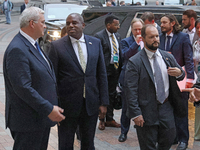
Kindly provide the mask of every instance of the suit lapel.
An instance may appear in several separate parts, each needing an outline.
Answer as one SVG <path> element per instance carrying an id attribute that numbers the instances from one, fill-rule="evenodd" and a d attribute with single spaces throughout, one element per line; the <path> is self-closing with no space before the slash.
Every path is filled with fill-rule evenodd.
<path id="1" fill-rule="evenodd" d="M 47 70 L 51 76 L 54 80 L 56 82 L 55 76 L 52 71 L 53 70 L 51 62 L 48 58 L 44 53 L 43 51 L 43 53 L 45 57 L 46 57 L 49 62 L 50 66 L 48 65 L 46 61 L 43 57 L 42 55 L 41 57 L 41 55 L 30 42 L 19 33 L 19 37 L 23 40 L 26 46 L 29 47 L 29 51 L 42 63 L 40 64 L 44 64 L 43 65 Z M 50 68 L 51 66 L 51 70 Z"/>
<path id="2" fill-rule="evenodd" d="M 70 39 L 69 36 L 66 36 L 65 41 L 65 48 L 72 58 L 77 66 L 79 67 L 79 69 L 83 71 L 83 70 L 79 62 L 73 47 Z"/>
<path id="3" fill-rule="evenodd" d="M 144 65 L 150 77 L 154 84 L 155 84 L 153 74 L 149 60 L 147 55 L 144 49 L 143 49 L 140 54 L 141 54 L 141 58 Z"/>
<path id="4" fill-rule="evenodd" d="M 160 37 L 160 48 L 163 50 L 165 50 L 165 38 L 166 38 L 163 33 Z"/>
<path id="5" fill-rule="evenodd" d="M 163 51 L 159 49 L 160 54 L 161 54 L 164 61 L 168 69 L 168 67 L 171 67 L 169 59 L 169 57 L 164 54 L 166 53 L 163 53 Z"/>
<path id="6" fill-rule="evenodd" d="M 172 40 L 172 41 L 170 45 L 170 52 L 171 50 L 171 46 L 172 48 L 178 36 L 176 35 L 178 34 L 174 34 Z"/>
<path id="7" fill-rule="evenodd" d="M 106 31 L 106 28 L 104 31 L 104 35 L 103 33 L 105 41 L 107 41 L 107 43 L 109 47 L 110 52 L 111 54 L 111 45 L 108 34 Z"/>

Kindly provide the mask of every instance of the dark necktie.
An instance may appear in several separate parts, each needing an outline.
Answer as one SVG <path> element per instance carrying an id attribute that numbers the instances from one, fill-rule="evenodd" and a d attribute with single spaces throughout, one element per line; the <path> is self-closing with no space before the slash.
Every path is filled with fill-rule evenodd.
<path id="1" fill-rule="evenodd" d="M 167 36 L 167 40 L 166 51 L 170 51 L 170 42 L 171 36 Z"/>
<path id="2" fill-rule="evenodd" d="M 118 55 L 118 52 L 115 39 L 112 33 L 112 35 L 111 35 L 112 39 L 113 51 L 114 56 L 115 55 Z M 114 63 L 114 66 L 117 70 L 119 66 L 119 63 Z"/>
<path id="3" fill-rule="evenodd" d="M 165 100 L 165 89 L 163 79 L 161 70 L 157 60 L 157 56 L 155 52 L 153 56 L 154 61 L 153 59 L 154 74 L 156 85 L 157 100 L 158 100 L 162 105 Z"/>

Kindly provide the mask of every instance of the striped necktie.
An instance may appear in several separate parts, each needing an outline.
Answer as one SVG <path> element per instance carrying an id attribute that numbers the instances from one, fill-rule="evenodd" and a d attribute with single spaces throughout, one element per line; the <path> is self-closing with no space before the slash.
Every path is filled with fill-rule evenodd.
<path id="1" fill-rule="evenodd" d="M 112 39 L 113 51 L 113 55 L 118 55 L 118 52 L 116 42 L 114 37 L 113 34 L 111 35 Z M 115 70 L 116 69 L 118 69 L 119 65 L 119 63 L 114 63 Z"/>

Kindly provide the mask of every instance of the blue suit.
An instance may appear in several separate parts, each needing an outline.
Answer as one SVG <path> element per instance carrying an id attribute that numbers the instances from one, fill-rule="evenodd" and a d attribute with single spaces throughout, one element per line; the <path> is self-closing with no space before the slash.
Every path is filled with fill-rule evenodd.
<path id="1" fill-rule="evenodd" d="M 53 105 L 57 105 L 58 104 L 56 88 L 56 80 L 54 72 L 50 60 L 46 57 L 49 62 L 50 67 L 41 55 L 28 40 L 18 33 L 11 42 L 6 50 L 4 56 L 3 67 L 5 83 L 6 95 L 6 110 L 5 114 L 6 122 L 6 126 L 13 132 L 18 132 L 29 133 L 31 137 L 31 133 L 42 132 L 47 128 L 55 125 L 56 123 L 49 120 L 48 116 L 53 109 Z M 24 149 L 35 149 L 32 144 L 30 145 L 31 140 L 41 135 L 39 134 L 37 135 L 32 135 L 31 139 L 22 139 L 26 140 L 28 147 L 24 147 Z M 13 147 L 15 148 L 23 149 L 23 147 L 15 147 L 16 145 Z M 36 145 L 37 149 L 41 147 Z M 16 140 L 16 144 L 19 139 L 14 139 Z M 46 133 L 47 139 L 49 135 Z M 46 147 L 48 143 L 47 140 Z"/>
<path id="2" fill-rule="evenodd" d="M 125 96 L 123 87 L 124 85 L 124 80 L 126 65 L 130 57 L 131 57 L 136 54 L 139 50 L 138 51 L 139 46 L 136 42 L 134 38 L 132 37 L 134 36 L 129 36 L 131 37 L 126 38 L 121 41 L 122 53 L 124 60 L 123 66 L 120 74 L 119 81 L 119 82 L 122 86 L 122 106 L 121 123 L 121 133 L 123 134 L 127 134 L 129 130 L 130 124 L 130 119 L 126 116 L 126 112 L 127 108 Z"/>
<path id="3" fill-rule="evenodd" d="M 178 33 L 173 35 L 172 41 L 170 47 L 170 51 L 173 55 L 180 66 L 185 66 L 186 73 L 187 75 L 187 79 L 194 79 L 194 72 L 193 55 L 193 51 L 191 43 L 189 37 L 189 35 L 185 33 L 180 32 Z M 189 139 L 188 120 L 188 111 L 186 117 L 182 118 L 180 118 L 175 115 L 175 120 L 177 132 L 177 139 L 179 142 L 183 142 L 187 144 Z M 160 44 L 159 48 L 164 50 L 165 48 L 165 38 L 166 38 L 165 34 L 161 34 L 160 37 Z M 188 109 L 188 93 L 181 93 L 182 95 L 183 103 L 184 103 L 186 108 Z"/>
<path id="4" fill-rule="evenodd" d="M 81 149 L 87 149 L 89 150 L 94 149 L 94 138 L 99 108 L 100 105 L 109 105 L 108 92 L 108 87 L 106 71 L 103 53 L 100 40 L 90 36 L 84 35 L 88 56 L 86 69 L 84 73 L 75 53 L 69 36 L 66 36 L 54 42 L 52 42 L 50 51 L 49 56 L 54 66 L 58 87 L 58 93 L 60 100 L 60 105 L 64 110 L 64 114 L 67 118 L 61 122 L 58 129 L 59 141 L 59 150 L 73 149 L 74 135 L 78 124 L 80 131 L 80 135 L 82 135 L 81 142 Z M 85 98 L 83 98 L 84 84 L 85 86 Z"/>

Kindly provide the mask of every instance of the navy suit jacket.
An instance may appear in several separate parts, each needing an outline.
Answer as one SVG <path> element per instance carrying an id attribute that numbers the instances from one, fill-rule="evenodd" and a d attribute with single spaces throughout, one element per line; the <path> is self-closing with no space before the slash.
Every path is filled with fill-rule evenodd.
<path id="1" fill-rule="evenodd" d="M 25 8 L 25 4 L 21 5 L 20 9 L 20 13 L 22 13 L 26 7 Z"/>
<path id="2" fill-rule="evenodd" d="M 47 63 L 41 55 L 28 40 L 23 37 L 19 32 L 11 42 L 5 52 L 4 56 L 3 67 L 5 84 L 6 96 L 6 111 L 5 115 L 6 121 L 6 127 L 8 127 L 13 131 L 24 132 L 31 131 L 37 131 L 42 130 L 47 127 L 55 126 L 55 122 L 50 121 L 48 116 L 53 109 L 53 105 L 57 105 L 58 101 L 57 99 L 56 84 L 56 80 L 53 68 L 50 69 L 49 65 Z M 49 62 L 50 66 L 52 67 L 50 60 L 46 57 Z"/>
<path id="3" fill-rule="evenodd" d="M 138 51 L 139 45 L 138 45 L 133 37 L 133 35 L 131 35 L 131 36 L 122 40 L 121 39 L 122 55 L 123 59 L 124 63 L 123 61 L 123 66 L 121 71 L 119 79 L 119 82 L 122 86 L 124 83 L 124 77 L 125 73 L 126 65 L 130 57 L 131 57 L 137 53 Z"/>
<path id="4" fill-rule="evenodd" d="M 172 41 L 171 44 L 170 51 L 173 55 L 180 66 L 185 66 L 186 71 L 188 80 L 189 79 L 194 79 L 194 70 L 193 55 L 193 51 L 191 43 L 189 37 L 189 35 L 185 33 L 180 32 L 178 33 L 173 35 Z M 165 34 L 161 34 L 160 37 L 160 44 L 159 48 L 163 50 L 165 50 Z"/>
<path id="5" fill-rule="evenodd" d="M 125 78 L 125 92 L 127 100 L 127 115 L 129 118 L 133 118 L 142 114 L 146 125 L 154 125 L 159 123 L 158 121 L 164 116 L 165 119 L 170 120 L 174 122 L 173 116 L 173 112 L 170 107 L 167 103 L 167 109 L 163 110 L 166 114 L 161 113 L 159 109 L 158 103 L 156 99 L 156 91 L 153 72 L 147 55 L 144 49 L 135 55 L 129 59 L 126 67 Z M 178 64 L 173 56 L 165 51 L 159 50 L 167 67 L 177 67 L 182 70 L 183 74 L 178 78 L 169 76 L 169 95 L 168 99 L 174 109 L 175 113 L 179 116 L 185 116 L 187 110 L 184 106 L 182 102 L 180 91 L 178 86 L 176 80 L 183 80 L 185 73 L 182 69 Z"/>
<path id="6" fill-rule="evenodd" d="M 101 40 L 101 42 L 103 50 L 104 57 L 105 63 L 107 69 L 107 73 L 109 73 L 108 66 L 109 68 L 111 57 L 111 46 L 107 31 L 105 30 L 107 29 L 104 29 L 100 31 L 94 35 L 97 38 Z M 114 33 L 114 34 L 116 37 L 118 41 L 119 47 L 119 72 L 121 71 L 122 63 L 122 58 L 121 47 L 121 43 L 120 45 L 121 38 L 119 33 Z"/>
<path id="7" fill-rule="evenodd" d="M 109 105 L 108 92 L 108 87 L 106 71 L 104 61 L 103 53 L 101 45 L 100 40 L 90 36 L 85 35 L 84 37 L 86 42 L 87 52 L 88 56 L 86 69 L 85 73 L 84 73 L 75 53 L 69 36 L 66 36 L 58 40 L 51 43 L 51 48 L 49 54 L 49 56 L 54 66 L 58 86 L 58 90 L 60 101 L 60 105 L 64 110 L 64 115 L 67 117 L 76 117 L 80 114 L 83 103 L 83 90 L 85 84 L 85 95 L 86 109 L 89 116 L 93 115 L 98 112 L 100 105 Z"/>

